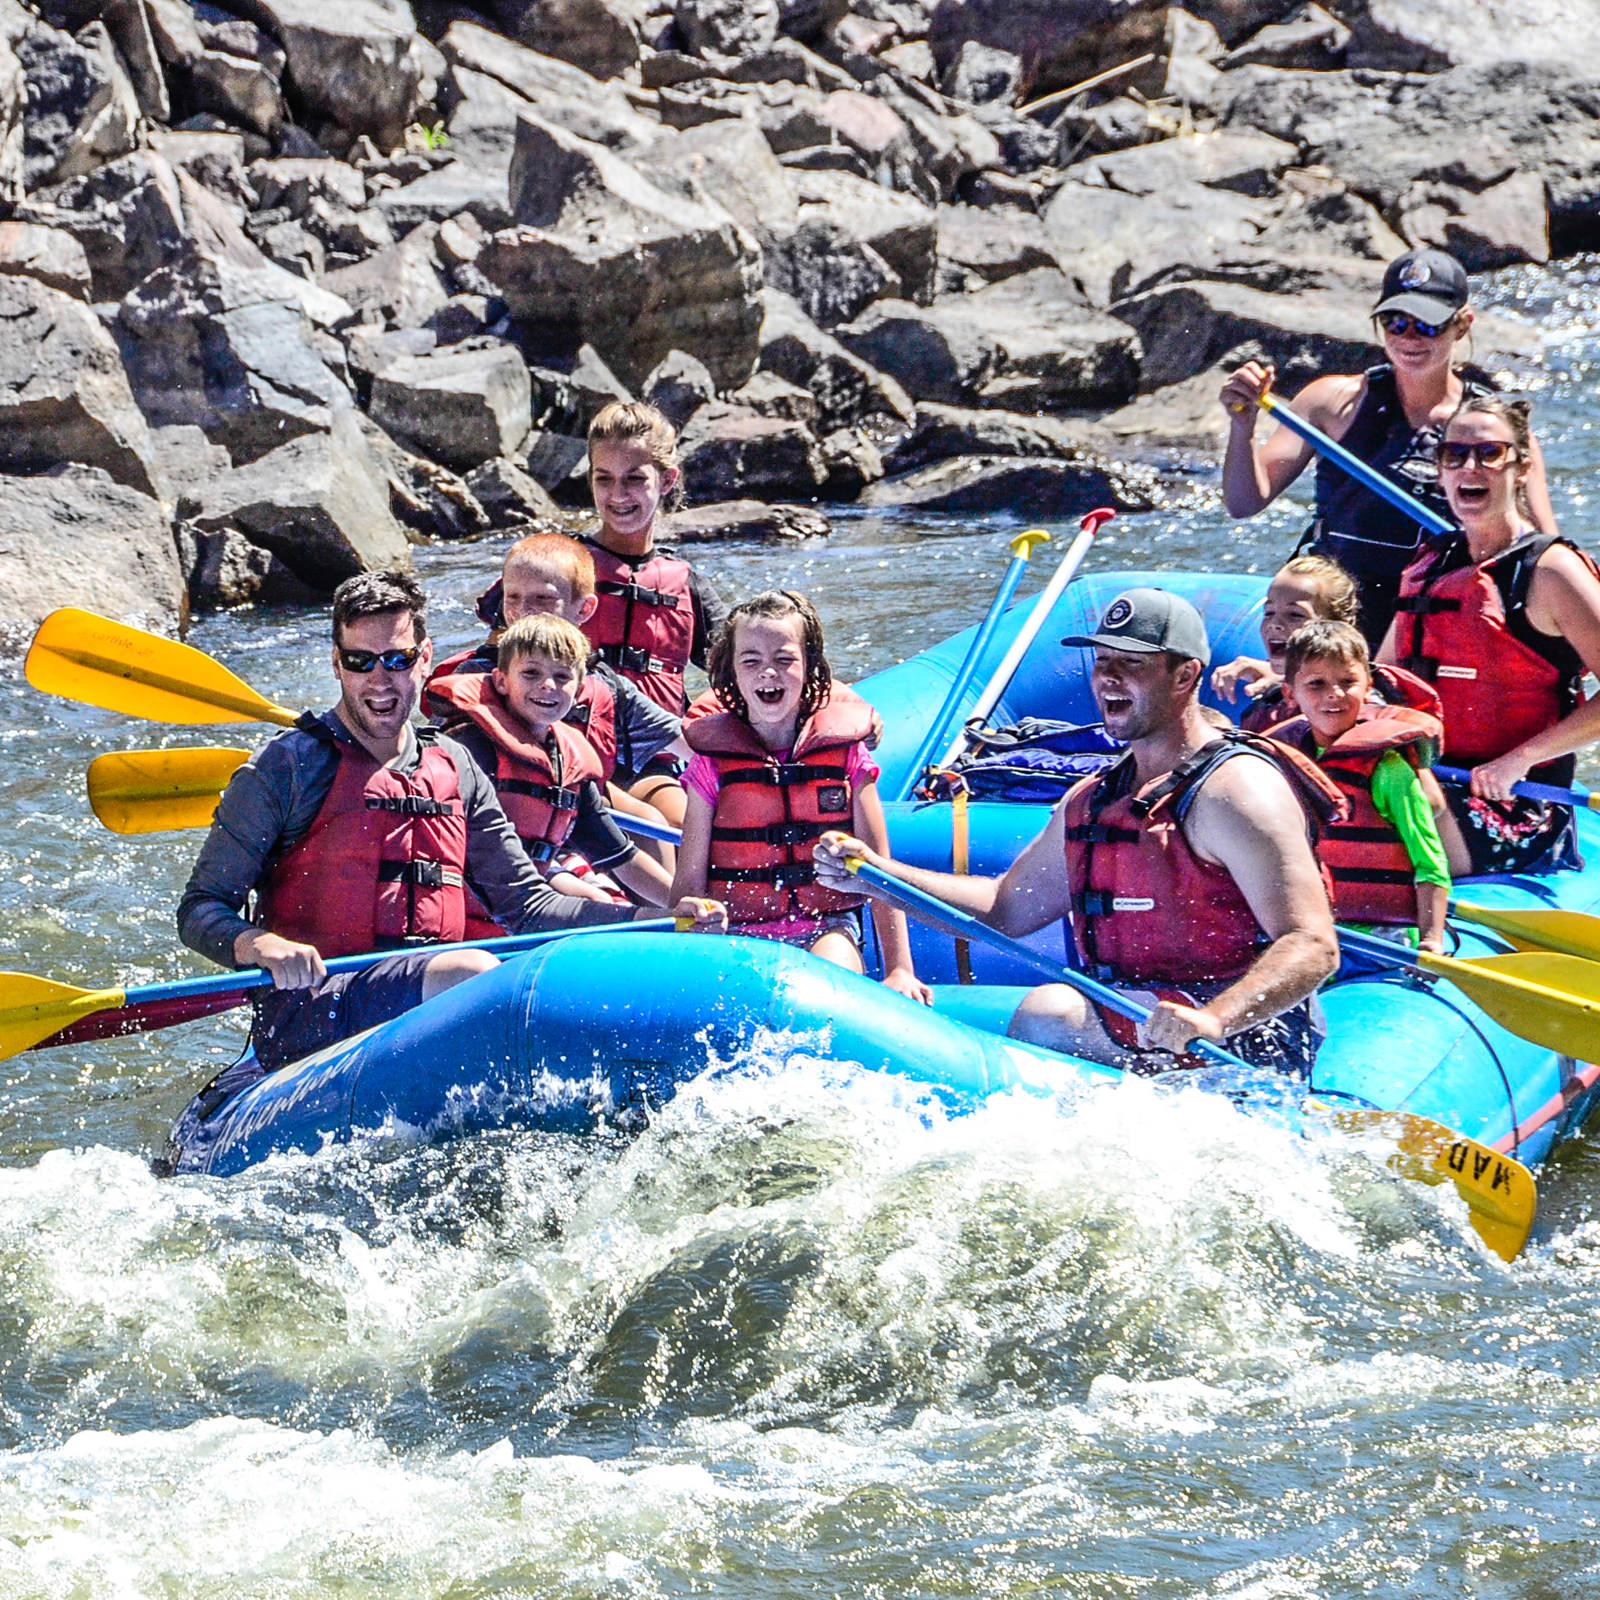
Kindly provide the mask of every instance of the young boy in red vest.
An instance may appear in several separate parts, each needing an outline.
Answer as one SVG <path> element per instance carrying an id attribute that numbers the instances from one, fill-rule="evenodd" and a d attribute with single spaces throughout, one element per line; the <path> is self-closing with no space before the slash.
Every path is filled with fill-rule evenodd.
<path id="1" fill-rule="evenodd" d="M 491 778 L 501 804 L 529 855 L 560 892 L 583 898 L 610 899 L 604 890 L 575 876 L 564 865 L 574 852 L 646 903 L 662 906 L 671 880 L 661 864 L 641 853 L 618 829 L 602 796 L 603 766 L 590 743 L 566 721 L 583 681 L 590 647 L 582 632 L 561 617 L 533 614 L 512 623 L 500 638 L 495 668 L 489 673 L 463 672 L 432 680 L 429 694 L 446 715 L 447 729 Z"/>
<path id="2" fill-rule="evenodd" d="M 1441 952 L 1451 880 L 1436 820 L 1445 807 L 1442 792 L 1428 767 L 1437 757 L 1444 729 L 1438 717 L 1413 707 L 1369 702 L 1372 674 L 1367 641 L 1355 627 L 1343 622 L 1320 618 L 1297 629 L 1286 642 L 1285 691 L 1301 715 L 1274 727 L 1269 735 L 1310 755 L 1341 788 L 1351 806 L 1348 820 L 1327 825 L 1317 848 L 1333 882 L 1335 913 L 1344 922 L 1416 928 L 1420 948 Z"/>

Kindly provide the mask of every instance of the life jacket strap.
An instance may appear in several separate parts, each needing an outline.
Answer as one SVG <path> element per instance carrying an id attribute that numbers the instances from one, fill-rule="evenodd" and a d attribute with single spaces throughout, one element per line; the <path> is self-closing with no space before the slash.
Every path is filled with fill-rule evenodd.
<path id="1" fill-rule="evenodd" d="M 419 859 L 407 861 L 381 861 L 378 866 L 378 877 L 381 882 L 403 882 L 420 888 L 433 889 L 464 886 L 463 873 L 438 861 Z"/>

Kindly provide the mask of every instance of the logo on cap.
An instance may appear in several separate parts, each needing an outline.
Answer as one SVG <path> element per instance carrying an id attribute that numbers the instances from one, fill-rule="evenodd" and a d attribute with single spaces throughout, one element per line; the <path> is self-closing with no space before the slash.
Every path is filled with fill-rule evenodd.
<path id="1" fill-rule="evenodd" d="M 1425 262 L 1413 261 L 1406 264 L 1399 273 L 1397 281 L 1403 289 L 1416 289 L 1432 280 L 1432 272 Z"/>
<path id="2" fill-rule="evenodd" d="M 1105 615 L 1101 626 L 1106 629 L 1113 629 L 1121 627 L 1130 619 L 1133 613 L 1133 605 L 1127 598 L 1121 597 L 1114 602 Z"/>

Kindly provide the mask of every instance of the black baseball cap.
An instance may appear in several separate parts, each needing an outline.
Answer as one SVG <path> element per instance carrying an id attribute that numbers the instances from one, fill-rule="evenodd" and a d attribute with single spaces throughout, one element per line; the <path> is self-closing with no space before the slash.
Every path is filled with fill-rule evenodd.
<path id="1" fill-rule="evenodd" d="M 1204 622 L 1196 608 L 1180 595 L 1154 588 L 1134 588 L 1114 598 L 1102 617 L 1098 630 L 1094 634 L 1067 636 L 1060 641 L 1063 645 L 1107 648 L 1138 653 L 1170 652 L 1208 666 L 1211 651 Z"/>
<path id="2" fill-rule="evenodd" d="M 1408 252 L 1390 263 L 1385 273 L 1379 299 L 1373 310 L 1374 316 L 1391 311 L 1399 311 L 1428 323 L 1445 323 L 1466 304 L 1470 295 L 1466 271 L 1452 255 L 1436 249 L 1420 249 Z"/>

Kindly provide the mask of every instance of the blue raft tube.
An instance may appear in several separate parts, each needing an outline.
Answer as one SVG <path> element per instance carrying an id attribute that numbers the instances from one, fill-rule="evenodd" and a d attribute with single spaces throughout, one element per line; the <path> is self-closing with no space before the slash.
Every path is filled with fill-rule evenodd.
<path id="1" fill-rule="evenodd" d="M 199 1096 L 175 1130 L 178 1170 L 235 1173 L 277 1151 L 316 1149 L 369 1129 L 404 1128 L 426 1137 L 510 1125 L 577 1131 L 634 1106 L 654 1104 L 712 1065 L 735 1062 L 758 1041 L 902 1075 L 966 1101 L 1013 1086 L 1048 1092 L 1117 1078 L 1114 1071 L 1005 1039 L 1004 1028 L 1033 972 L 1015 958 L 975 945 L 969 953 L 975 984 L 939 989 L 935 1011 L 787 947 L 758 941 L 622 933 L 541 947 L 367 1034 L 332 1047 L 248 1088 L 215 1109 Z M 1600 1066 L 1552 1053 L 1506 1032 L 1448 984 L 1421 981 L 1402 971 L 1349 971 L 1323 991 L 1329 1035 L 1316 1063 L 1315 1089 L 1428 1118 L 1535 1165 L 1579 1127 L 1600 1094 Z M 1088 651 L 1058 644 L 1063 634 L 1088 632 L 1117 592 L 1148 583 L 1182 592 L 1206 615 L 1216 661 L 1258 651 L 1264 578 L 1123 571 L 1085 576 L 1064 593 L 992 717 L 995 726 L 1035 715 L 1085 723 L 1097 717 L 1087 686 Z M 856 686 L 881 711 L 887 732 L 877 753 L 889 791 L 904 773 L 971 640 L 970 630 Z M 1588 868 L 1541 877 L 1467 880 L 1460 895 L 1493 906 L 1557 905 L 1587 911 L 1600 904 L 1600 816 L 1584 811 L 1577 821 Z M 1048 806 L 975 801 L 969 808 L 970 871 L 998 875 L 1048 820 Z M 953 817 L 949 803 L 887 806 L 895 856 L 944 871 L 952 868 Z M 935 985 L 957 985 L 956 949 L 949 935 L 912 923 L 917 971 Z M 1022 623 L 1026 602 L 1003 617 L 973 679 L 969 706 Z M 1058 925 L 1027 941 L 1057 960 L 1071 960 L 1070 942 Z M 1476 930 L 1461 929 L 1459 955 L 1491 954 L 1504 947 Z"/>

